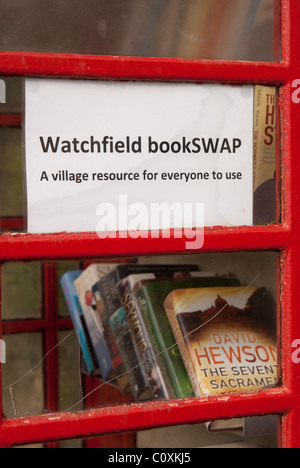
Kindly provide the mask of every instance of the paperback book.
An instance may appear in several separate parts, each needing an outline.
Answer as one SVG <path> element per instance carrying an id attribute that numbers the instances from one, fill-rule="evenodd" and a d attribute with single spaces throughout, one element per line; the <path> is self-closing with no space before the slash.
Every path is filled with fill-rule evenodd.
<path id="1" fill-rule="evenodd" d="M 131 331 L 123 308 L 122 307 L 114 313 L 110 319 L 110 324 L 123 361 L 124 367 L 126 370 L 126 375 L 129 381 L 130 385 L 135 401 L 141 401 L 150 400 L 152 397 L 151 389 L 142 365 L 140 357 L 134 341 L 132 338 Z"/>
<path id="2" fill-rule="evenodd" d="M 125 264 L 121 265 L 118 265 L 101 279 L 93 288 L 94 293 L 100 295 L 103 301 L 106 312 L 109 318 L 122 306 L 117 289 L 117 284 L 125 278 L 133 274 L 152 273 L 156 273 L 157 276 L 165 277 L 169 275 L 173 275 L 174 271 L 180 271 L 184 272 L 191 271 L 198 271 L 199 267 L 195 265 L 182 265 L 178 266 L 170 265 L 161 265 L 157 264 L 153 265 L 131 264 Z"/>
<path id="3" fill-rule="evenodd" d="M 192 272 L 188 275 L 163 281 L 162 279 L 148 280 L 144 279 L 137 284 L 137 290 L 135 293 L 147 329 L 151 346 L 170 388 L 172 389 L 172 393 L 175 398 L 189 398 L 194 396 L 194 392 L 170 325 L 163 306 L 165 300 L 169 293 L 175 289 L 182 288 L 194 288 L 202 286 L 230 285 L 239 284 L 237 279 L 233 278 L 224 278 L 214 277 L 211 273 L 199 272 Z"/>
<path id="4" fill-rule="evenodd" d="M 122 392 L 126 393 L 131 391 L 128 379 L 126 375 L 121 356 L 111 327 L 109 322 L 109 318 L 101 296 L 98 290 L 97 285 L 99 281 L 112 271 L 117 266 L 114 264 L 99 264 L 91 264 L 75 282 L 81 304 L 84 312 L 91 327 L 94 325 L 101 331 L 102 335 L 101 339 L 103 346 L 107 347 L 111 363 L 112 370 L 108 377 L 110 379 L 116 376 L 116 380 L 119 388 Z M 106 363 L 107 357 L 104 357 Z"/>
<path id="5" fill-rule="evenodd" d="M 60 280 L 61 285 L 68 308 L 71 317 L 83 358 L 86 372 L 91 376 L 99 376 L 100 374 L 98 363 L 96 361 L 92 346 L 91 345 L 85 323 L 81 307 L 79 302 L 78 295 L 74 282 L 83 272 L 80 270 L 74 270 L 65 273 Z"/>
<path id="6" fill-rule="evenodd" d="M 114 266 L 110 264 L 95 264 L 84 270 L 80 276 L 73 281 L 78 294 L 79 301 L 88 331 L 93 347 L 101 374 L 103 380 L 109 380 L 116 376 L 115 375 L 112 359 L 104 333 L 104 329 L 101 318 L 97 310 L 96 305 L 93 301 L 92 284 L 110 271 Z"/>
<path id="7" fill-rule="evenodd" d="M 265 288 L 220 287 L 177 290 L 170 293 L 165 301 L 164 306 L 186 366 L 193 369 L 198 387 L 198 395 L 203 396 L 237 392 L 252 392 L 267 388 L 274 387 L 277 383 L 276 316 L 273 303 Z"/>
<path id="8" fill-rule="evenodd" d="M 147 378 L 152 391 L 152 395 L 153 399 L 168 399 L 176 397 L 172 387 L 169 385 L 168 376 L 164 371 L 163 364 L 157 357 L 152 344 L 151 335 L 146 326 L 143 314 L 141 310 L 135 294 L 138 283 L 142 280 L 155 280 L 165 276 L 170 278 L 179 275 L 183 275 L 182 271 L 189 272 L 192 266 L 188 265 L 176 265 L 164 266 L 160 265 L 150 266 L 148 273 L 142 273 L 128 276 L 118 283 L 117 287 L 119 298 L 125 312 L 134 342 L 140 356 L 141 364 Z M 193 265 L 192 269 L 197 269 Z"/>

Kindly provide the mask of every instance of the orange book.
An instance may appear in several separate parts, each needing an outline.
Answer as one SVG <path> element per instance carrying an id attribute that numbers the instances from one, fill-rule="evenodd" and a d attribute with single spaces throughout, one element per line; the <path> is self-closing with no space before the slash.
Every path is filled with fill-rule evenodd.
<path id="1" fill-rule="evenodd" d="M 204 396 L 243 392 L 253 392 L 277 385 L 276 313 L 274 305 L 265 288 L 221 287 L 208 288 L 177 290 L 172 292 L 165 301 L 164 306 L 188 372 L 191 377 L 195 376 L 199 389 L 198 395 Z"/>
<path id="2" fill-rule="evenodd" d="M 276 165 L 276 148 L 277 102 L 277 91 L 276 87 L 259 86 L 255 86 L 254 111 L 254 191 L 262 184 L 269 179 L 274 178 Z"/>

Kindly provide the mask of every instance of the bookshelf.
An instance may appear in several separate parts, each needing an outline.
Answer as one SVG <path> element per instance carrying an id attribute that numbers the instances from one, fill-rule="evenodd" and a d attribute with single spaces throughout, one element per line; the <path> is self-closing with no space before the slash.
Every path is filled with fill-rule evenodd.
<path id="1" fill-rule="evenodd" d="M 300 150 L 298 132 L 300 117 L 300 107 L 291 101 L 292 84 L 300 70 L 298 54 L 300 43 L 299 23 L 300 17 L 300 5 L 296 0 L 282 0 L 282 61 L 266 63 L 200 60 L 129 57 L 82 56 L 51 53 L 17 52 L 1 52 L 0 74 L 5 77 L 14 76 L 33 76 L 92 78 L 115 80 L 140 80 L 210 82 L 237 84 L 264 84 L 275 85 L 280 88 L 280 96 L 282 148 L 281 158 L 282 174 L 282 191 L 278 190 L 277 203 L 281 208 L 281 223 L 265 226 L 228 228 L 217 227 L 205 229 L 205 246 L 195 255 L 237 255 L 241 252 L 252 254 L 261 253 L 261 260 L 271 252 L 276 252 L 275 282 L 271 281 L 277 300 L 282 376 L 281 386 L 256 393 L 169 402 L 161 402 L 112 406 L 75 412 L 59 411 L 55 371 L 52 360 L 47 359 L 47 407 L 50 413 L 12 418 L 2 418 L 0 425 L 0 443 L 2 447 L 40 443 L 56 444 L 56 441 L 136 431 L 178 425 L 203 423 L 210 420 L 268 414 L 280 414 L 279 445 L 285 448 L 299 447 L 299 366 L 291 360 L 291 344 L 299 338 L 300 326 L 297 312 L 300 300 L 298 289 L 294 287 L 299 278 L 299 241 L 300 229 L 298 217 L 299 203 L 299 169 L 296 156 Z M 63 260 L 92 261 L 96 259 L 162 257 L 192 254 L 185 251 L 184 240 L 173 237 L 169 239 L 123 240 L 113 239 L 101 240 L 93 233 L 42 235 L 25 234 L 21 232 L 23 223 L 20 218 L 6 219 L 3 224 L 5 231 L 0 237 L 0 259 L 2 263 L 9 262 L 38 261 L 43 264 L 44 295 L 48 297 L 45 317 L 35 322 L 2 321 L 2 334 L 29 331 L 31 326 L 43 331 L 47 338 L 47 349 L 52 349 L 57 343 L 57 330 L 71 330 L 70 320 L 57 316 L 57 307 L 52 300 L 56 285 L 55 280 L 56 262 Z M 20 120 L 2 117 L 2 125 L 14 128 L 20 126 Z"/>

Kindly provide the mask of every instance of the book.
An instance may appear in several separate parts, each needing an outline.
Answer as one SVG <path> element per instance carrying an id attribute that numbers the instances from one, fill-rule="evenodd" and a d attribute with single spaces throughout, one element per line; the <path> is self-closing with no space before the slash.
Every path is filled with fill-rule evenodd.
<path id="1" fill-rule="evenodd" d="M 190 270 L 197 271 L 198 267 L 194 265 L 141 265 L 139 274 L 132 274 L 127 276 L 117 283 L 117 289 L 120 303 L 122 304 L 131 332 L 136 347 L 139 353 L 141 364 L 152 390 L 152 395 L 153 399 L 168 399 L 176 397 L 169 384 L 166 373 L 164 373 L 160 363 L 156 358 L 152 346 L 148 331 L 145 325 L 144 319 L 135 296 L 135 288 L 141 279 L 156 279 L 162 276 L 171 277 L 175 275 L 183 275 L 182 271 L 187 274 Z"/>
<path id="2" fill-rule="evenodd" d="M 105 315 L 104 319 L 107 327 L 112 327 L 109 321 L 113 314 L 122 307 L 122 304 L 118 294 L 117 285 L 120 281 L 129 275 L 135 273 L 154 272 L 158 275 L 169 275 L 173 274 L 175 270 L 180 268 L 181 270 L 186 271 L 192 270 L 196 271 L 200 268 L 195 265 L 180 265 L 180 267 L 174 267 L 174 265 L 150 265 L 128 264 L 122 264 L 116 266 L 99 281 L 92 288 L 94 296 L 97 301 L 100 296 L 103 301 Z M 123 373 L 119 375 L 124 375 L 124 370 Z M 103 314 L 102 319 L 103 321 Z"/>
<path id="3" fill-rule="evenodd" d="M 241 392 L 253 392 L 265 388 L 274 387 L 277 382 L 276 314 L 273 302 L 265 288 L 219 287 L 184 290 L 176 290 L 169 294 L 164 304 L 165 309 L 181 352 L 186 353 L 195 374 L 198 386 L 198 393 L 202 396 Z"/>
<path id="4" fill-rule="evenodd" d="M 239 281 L 235 278 L 225 278 L 213 276 L 212 273 L 198 272 L 191 272 L 188 276 L 165 280 L 143 281 L 139 283 L 140 287 L 136 293 L 136 296 L 144 318 L 147 329 L 148 329 L 152 347 L 164 373 L 168 378 L 170 388 L 171 387 L 176 398 L 189 398 L 194 396 L 194 392 L 192 382 L 194 377 L 190 380 L 185 367 L 177 344 L 169 322 L 165 312 L 163 304 L 169 293 L 176 289 L 204 287 L 212 286 L 239 285 Z"/>
<path id="5" fill-rule="evenodd" d="M 90 349 L 89 342 L 82 312 L 78 297 L 77 291 L 74 282 L 82 273 L 82 270 L 74 270 L 65 273 L 61 278 L 60 282 L 68 308 L 73 324 L 83 357 L 86 371 L 91 376 L 98 375 L 98 366 L 95 361 L 93 354 Z"/>
<path id="6" fill-rule="evenodd" d="M 122 307 L 113 314 L 109 321 L 118 347 L 120 352 L 133 395 L 136 401 L 144 401 L 152 399 L 152 393 L 147 379 L 143 369 L 135 343 L 131 335 L 131 331 L 123 309 Z"/>
<path id="7" fill-rule="evenodd" d="M 93 288 L 94 294 L 99 293 L 103 301 L 106 312 L 109 318 L 122 306 L 117 289 L 117 284 L 123 279 L 130 275 L 135 274 L 150 273 L 154 272 L 158 275 L 164 277 L 169 275 L 173 275 L 174 271 L 180 271 L 184 272 L 191 271 L 198 271 L 199 267 L 195 265 L 161 265 L 157 264 L 153 265 L 131 264 L 122 264 L 117 266 L 102 278 Z"/>
<path id="8" fill-rule="evenodd" d="M 152 396 L 153 400 L 174 398 L 175 396 L 172 391 L 165 376 L 158 360 L 155 355 L 148 332 L 145 325 L 144 319 L 133 291 L 134 284 L 140 280 L 140 275 L 130 275 L 122 280 L 117 284 L 117 288 L 119 295 L 131 332 L 132 338 L 138 351 L 142 368 L 145 374 L 152 392 Z"/>
<path id="9" fill-rule="evenodd" d="M 275 178 L 276 164 L 276 152 L 277 134 L 276 130 L 277 120 L 277 91 L 276 87 L 260 86 L 255 86 L 254 109 L 254 224 L 258 225 L 275 222 L 276 218 L 276 182 Z"/>
<path id="10" fill-rule="evenodd" d="M 109 272 L 114 266 L 110 264 L 99 264 L 98 266 L 90 267 L 83 271 L 81 275 L 77 277 L 74 281 L 82 311 L 90 338 L 101 374 L 103 381 L 114 379 L 115 375 L 114 369 L 107 343 L 106 342 L 104 334 L 104 330 L 100 316 L 93 302 L 92 286 L 96 276 L 99 278 Z"/>
<path id="11" fill-rule="evenodd" d="M 123 361 L 125 364 L 125 368 L 130 372 L 132 368 L 136 368 L 139 362 L 140 367 L 138 372 L 135 387 L 142 389 L 145 381 L 149 388 L 149 382 L 147 377 L 145 368 L 149 367 L 145 360 L 145 355 L 141 356 L 138 348 L 138 344 L 135 340 L 134 330 L 131 330 L 127 317 L 125 321 L 126 315 L 123 308 L 121 308 L 111 317 L 110 321 L 113 319 L 120 319 L 121 310 L 124 315 L 123 322 L 123 326 L 125 329 L 125 322 L 130 335 L 125 337 L 132 340 L 132 345 L 130 364 L 123 354 Z M 150 282 L 157 281 L 160 276 L 160 270 L 153 273 L 143 273 L 135 275 L 131 275 L 122 281 L 129 280 L 132 296 L 135 299 L 136 292 L 141 282 Z M 143 310 L 137 312 L 142 314 L 140 317 L 141 334 L 143 333 L 147 339 L 151 350 L 152 348 L 152 341 L 148 331 L 143 322 Z M 163 362 L 160 362 L 162 369 L 159 365 L 156 372 L 164 376 L 160 378 L 168 378 L 168 377 L 165 371 Z M 164 395 L 165 398 L 170 397 L 174 397 L 178 396 L 174 393 Z M 172 275 L 176 275 L 178 274 L 172 271 L 166 274 Z M 135 307 L 139 309 L 139 303 L 135 300 Z M 131 371 L 131 381 L 136 377 Z M 153 357 L 153 362 L 157 361 L 155 354 Z M 201 274 L 195 271 L 189 274 Z M 133 361 L 134 353 L 136 354 L 134 364 Z M 186 385 L 190 388 L 190 383 Z M 143 374 L 143 380 L 142 378 L 140 374 Z M 119 339 L 119 345 L 120 343 L 120 337 Z M 123 329 L 121 335 L 124 331 Z M 114 333 L 116 333 L 115 329 Z"/>
<path id="12" fill-rule="evenodd" d="M 107 316 L 103 301 L 97 287 L 98 282 L 117 265 L 115 264 L 107 264 L 95 263 L 86 268 L 80 277 L 75 281 L 75 285 L 77 288 L 80 302 L 85 313 L 97 319 L 103 335 L 103 341 L 105 340 L 109 353 L 113 369 L 113 370 L 109 376 L 110 379 L 116 376 L 117 383 L 121 392 L 123 393 L 127 393 L 131 391 L 128 379 L 126 375 L 121 356 Z"/>

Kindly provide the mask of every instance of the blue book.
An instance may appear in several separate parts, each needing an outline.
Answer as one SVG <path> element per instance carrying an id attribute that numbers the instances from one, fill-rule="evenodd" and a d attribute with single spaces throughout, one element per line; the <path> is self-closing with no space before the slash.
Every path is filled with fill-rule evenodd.
<path id="1" fill-rule="evenodd" d="M 89 375 L 93 375 L 96 371 L 95 365 L 93 359 L 88 343 L 83 324 L 83 316 L 81 308 L 79 302 L 78 296 L 76 288 L 74 284 L 74 280 L 80 276 L 82 272 L 81 270 L 74 270 L 66 273 L 61 277 L 60 282 L 64 295 L 74 327 L 81 350 L 87 371 Z"/>
<path id="2" fill-rule="evenodd" d="M 105 338 L 104 331 L 100 315 L 96 307 L 96 303 L 93 302 L 92 287 L 91 281 L 93 281 L 89 273 L 86 269 L 74 282 L 82 312 L 86 326 L 96 359 L 97 364 L 100 370 L 102 381 L 110 380 L 116 376 L 108 346 Z"/>

